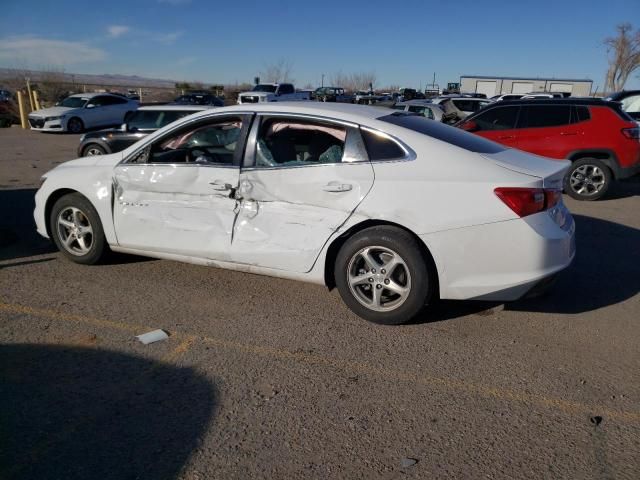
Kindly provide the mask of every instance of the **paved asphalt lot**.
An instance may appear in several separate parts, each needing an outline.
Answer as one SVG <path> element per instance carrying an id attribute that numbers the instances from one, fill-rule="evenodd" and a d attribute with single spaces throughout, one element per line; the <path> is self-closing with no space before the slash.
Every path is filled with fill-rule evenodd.
<path id="1" fill-rule="evenodd" d="M 42 134 L 13 128 L 0 130 L 0 479 L 132 479 L 361 478 L 366 479 L 503 478 L 638 479 L 640 468 L 640 178 L 618 185 L 607 200 L 581 204 L 565 197 L 577 221 L 577 258 L 547 297 L 505 305 L 446 301 L 416 324 L 392 328 L 370 324 L 349 313 L 336 292 L 306 284 L 171 262 L 121 256 L 104 265 L 89 267 L 68 263 L 36 234 L 31 215 L 38 177 L 59 162 L 74 158 L 79 136 Z M 132 337 L 158 327 L 172 332 L 169 340 L 144 347 Z M 401 465 L 406 458 L 418 460 L 413 466 Z"/>

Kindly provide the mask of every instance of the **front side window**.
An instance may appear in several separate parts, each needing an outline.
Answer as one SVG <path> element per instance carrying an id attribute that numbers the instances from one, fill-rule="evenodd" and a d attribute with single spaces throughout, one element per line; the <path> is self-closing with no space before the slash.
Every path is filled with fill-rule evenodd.
<path id="1" fill-rule="evenodd" d="M 172 164 L 189 163 L 200 164 L 233 165 L 237 143 L 239 143 L 242 129 L 242 118 L 227 118 L 185 127 L 160 138 L 155 141 L 132 159 L 131 163 L 151 163 Z"/>
<path id="2" fill-rule="evenodd" d="M 566 125 L 570 123 L 571 109 L 569 105 L 531 105 L 522 107 L 518 128 L 528 128 L 549 127 Z"/>
<path id="3" fill-rule="evenodd" d="M 432 111 L 430 108 L 422 106 L 409 106 L 409 111 L 413 113 L 416 113 L 430 119 L 434 119 L 434 116 Z"/>
<path id="4" fill-rule="evenodd" d="M 515 129 L 519 107 L 501 107 L 491 109 L 479 115 L 473 119 L 476 125 L 473 131 L 481 131 L 500 130 Z"/>
<path id="5" fill-rule="evenodd" d="M 293 85 L 289 84 L 282 84 L 281 86 L 280 84 L 279 93 L 282 94 L 291 94 L 295 92 Z"/>
<path id="6" fill-rule="evenodd" d="M 259 130 L 256 146 L 256 157 L 255 166 L 260 167 L 283 167 L 338 163 L 342 162 L 345 146 L 347 131 L 344 126 L 328 123 L 292 118 L 273 118 L 263 120 Z"/>

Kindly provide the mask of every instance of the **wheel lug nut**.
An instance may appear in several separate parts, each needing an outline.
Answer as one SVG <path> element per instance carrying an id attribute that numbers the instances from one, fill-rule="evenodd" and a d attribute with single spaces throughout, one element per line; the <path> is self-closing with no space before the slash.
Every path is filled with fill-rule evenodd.
<path id="1" fill-rule="evenodd" d="M 381 284 L 377 284 L 376 287 L 377 289 L 381 289 L 382 287 L 382 285 Z"/>
<path id="2" fill-rule="evenodd" d="M 375 268 L 372 268 L 371 271 L 372 273 L 376 273 L 376 272 Z"/>
<path id="3" fill-rule="evenodd" d="M 371 278 L 368 278 L 369 283 L 370 282 L 373 282 L 373 278 L 369 277 Z"/>
<path id="4" fill-rule="evenodd" d="M 382 274 L 386 274 L 386 270 L 384 269 L 382 269 L 381 272 Z"/>
<path id="5" fill-rule="evenodd" d="M 390 282 L 390 280 L 389 279 L 385 279 L 384 282 L 384 283 L 388 285 Z"/>

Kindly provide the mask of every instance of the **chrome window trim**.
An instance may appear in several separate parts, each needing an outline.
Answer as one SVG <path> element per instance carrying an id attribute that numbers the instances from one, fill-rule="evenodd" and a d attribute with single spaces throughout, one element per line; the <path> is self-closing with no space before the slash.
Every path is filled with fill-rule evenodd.
<path id="1" fill-rule="evenodd" d="M 177 130 L 190 125 L 190 124 L 202 122 L 219 117 L 230 116 L 252 116 L 256 114 L 256 112 L 245 111 L 231 112 L 216 112 L 214 111 L 209 114 L 195 118 L 175 126 L 166 132 L 164 136 L 171 134 Z M 130 160 L 135 157 L 144 149 L 161 137 L 157 137 L 154 139 L 150 139 L 146 141 L 140 146 L 126 157 L 116 164 L 116 167 L 122 164 L 130 164 Z M 137 165 L 168 165 L 163 163 L 145 163 Z"/>

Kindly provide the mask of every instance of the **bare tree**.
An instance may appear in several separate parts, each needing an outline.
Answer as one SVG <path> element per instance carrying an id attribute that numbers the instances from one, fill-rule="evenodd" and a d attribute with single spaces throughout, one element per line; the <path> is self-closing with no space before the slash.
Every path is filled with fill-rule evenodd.
<path id="1" fill-rule="evenodd" d="M 271 63 L 265 65 L 263 70 L 260 72 L 261 80 L 266 82 L 275 83 L 284 82 L 289 83 L 293 83 L 294 79 L 292 78 L 293 64 L 291 61 L 284 59 L 279 59 L 278 61 Z"/>
<path id="2" fill-rule="evenodd" d="M 331 76 L 331 81 L 334 86 L 341 87 L 348 91 L 369 90 L 370 86 L 375 86 L 376 80 L 376 74 L 373 72 L 359 72 L 346 75 L 341 72 L 337 72 Z"/>
<path id="3" fill-rule="evenodd" d="M 68 80 L 63 68 L 58 69 L 54 67 L 50 67 L 41 72 L 39 76 L 38 89 L 40 91 L 41 99 L 48 104 L 53 104 L 68 94 L 73 85 L 68 82 Z"/>
<path id="4" fill-rule="evenodd" d="M 609 67 L 607 73 L 605 85 L 605 90 L 610 92 L 622 90 L 628 78 L 632 72 L 640 67 L 640 29 L 634 32 L 631 23 L 623 23 L 616 27 L 618 34 L 614 37 L 608 37 L 604 42 L 607 47 L 607 51 L 609 59 Z"/>

